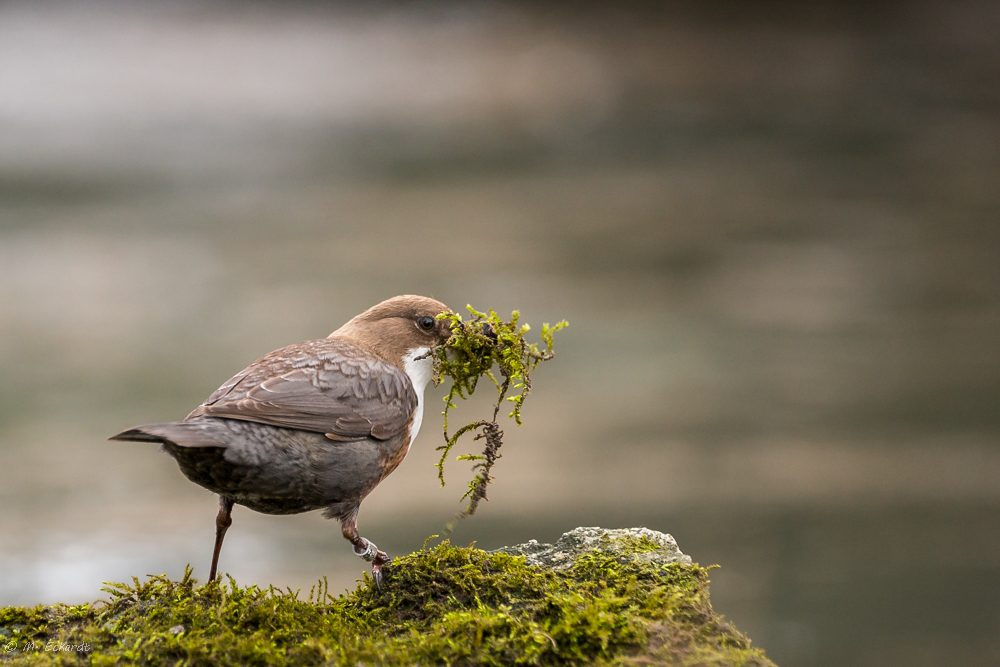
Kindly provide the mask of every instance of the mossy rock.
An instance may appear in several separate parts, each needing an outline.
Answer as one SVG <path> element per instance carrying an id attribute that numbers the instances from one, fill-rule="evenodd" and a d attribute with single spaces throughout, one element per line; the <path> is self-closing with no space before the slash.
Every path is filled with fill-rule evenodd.
<path id="1" fill-rule="evenodd" d="M 188 571 L 180 582 L 156 575 L 145 582 L 112 586 L 110 600 L 88 605 L 0 609 L 0 665 L 82 664 L 99 665 L 505 665 L 772 665 L 758 648 L 713 612 L 709 603 L 707 570 L 689 561 L 670 536 L 643 529 L 614 531 L 582 527 L 565 535 L 554 545 L 525 544 L 494 552 L 445 544 L 392 561 L 379 595 L 367 575 L 355 591 L 338 597 L 329 596 L 322 581 L 302 600 L 295 592 L 217 581 L 199 587 Z"/>

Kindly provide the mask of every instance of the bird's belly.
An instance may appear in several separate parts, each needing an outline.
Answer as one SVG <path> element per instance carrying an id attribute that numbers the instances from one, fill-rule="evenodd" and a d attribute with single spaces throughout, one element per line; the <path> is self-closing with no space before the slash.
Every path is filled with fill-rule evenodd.
<path id="1" fill-rule="evenodd" d="M 321 509 L 328 505 L 315 505 L 304 502 L 300 499 L 264 497 L 257 494 L 241 494 L 232 496 L 236 504 L 244 506 L 256 512 L 273 515 L 287 515 L 301 513 Z"/>
<path id="2" fill-rule="evenodd" d="M 263 513 L 274 514 L 290 514 L 314 510 L 337 504 L 357 505 L 384 478 L 386 442 L 368 439 L 346 442 L 334 442 L 321 434 L 229 419 L 202 418 L 217 422 L 217 438 L 226 448 L 186 448 L 167 444 L 167 449 L 177 460 L 182 471 L 192 481 L 217 493 L 230 496 L 239 504 Z"/>

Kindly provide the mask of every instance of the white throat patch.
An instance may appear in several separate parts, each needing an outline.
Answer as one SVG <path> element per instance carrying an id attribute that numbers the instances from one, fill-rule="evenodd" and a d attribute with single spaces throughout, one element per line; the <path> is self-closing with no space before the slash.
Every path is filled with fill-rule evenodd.
<path id="1" fill-rule="evenodd" d="M 414 359 L 423 355 L 429 351 L 429 347 L 421 347 L 412 350 L 403 357 L 403 370 L 410 379 L 418 401 L 413 417 L 413 422 L 410 429 L 410 441 L 408 448 L 416 438 L 422 422 L 423 406 L 423 396 L 425 388 L 430 381 L 433 367 L 433 361 L 429 356 L 422 359 Z"/>

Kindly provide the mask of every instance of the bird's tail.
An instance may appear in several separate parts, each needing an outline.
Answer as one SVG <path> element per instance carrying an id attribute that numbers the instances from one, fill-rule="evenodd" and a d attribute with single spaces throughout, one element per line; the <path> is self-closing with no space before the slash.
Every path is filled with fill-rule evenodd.
<path id="1" fill-rule="evenodd" d="M 109 440 L 118 441 L 153 442 L 162 442 L 164 437 L 145 431 L 151 426 L 158 426 L 156 425 L 140 426 L 122 432 L 109 438 Z"/>
<path id="2" fill-rule="evenodd" d="M 197 418 L 189 421 L 174 422 L 139 426 L 129 429 L 109 438 L 109 440 L 120 441 L 148 442 L 170 444 L 182 447 L 227 447 L 227 444 L 218 438 L 219 432 L 215 419 Z"/>

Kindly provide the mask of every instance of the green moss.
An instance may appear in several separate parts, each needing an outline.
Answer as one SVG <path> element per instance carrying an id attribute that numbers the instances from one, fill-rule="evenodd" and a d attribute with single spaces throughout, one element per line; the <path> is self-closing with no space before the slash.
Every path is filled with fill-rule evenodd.
<path id="1" fill-rule="evenodd" d="M 531 373 L 541 362 L 553 359 L 553 335 L 569 324 L 564 320 L 553 326 L 543 323 L 541 335 L 545 348 L 541 351 L 536 344 L 526 341 L 525 334 L 532 328 L 527 324 L 519 324 L 520 311 L 513 311 L 510 320 L 504 322 L 495 311 L 481 312 L 468 305 L 471 318 L 465 321 L 459 314 L 449 311 L 437 316 L 450 322 L 452 334 L 446 342 L 427 352 L 433 360 L 433 381 L 436 387 L 446 376 L 452 382 L 444 399 L 443 424 L 444 444 L 436 448 L 442 452 L 437 466 L 440 483 L 445 486 L 444 464 L 450 452 L 466 433 L 476 433 L 474 439 L 486 441 L 482 454 L 462 454 L 456 460 L 473 461 L 476 473 L 461 500 L 469 499 L 469 505 L 457 516 L 456 520 L 473 515 L 481 500 L 487 499 L 487 487 L 492 482 L 491 469 L 500 457 L 503 434 L 497 419 L 506 400 L 515 404 L 508 416 L 520 427 L 522 406 L 531 389 Z M 456 406 L 455 397 L 466 399 L 476 391 L 480 377 L 489 377 L 497 392 L 497 396 L 491 419 L 481 419 L 462 426 L 449 436 L 449 411 Z M 500 380 L 493 374 L 494 365 L 499 370 Z M 506 396 L 510 389 L 516 390 L 514 396 Z M 454 521 L 445 528 L 448 533 L 454 525 Z"/>
<path id="2" fill-rule="evenodd" d="M 90 605 L 0 609 L 0 663 L 13 665 L 212 665 L 225 664 L 258 665 L 575 665 L 586 664 L 771 665 L 759 650 L 713 612 L 709 603 L 707 570 L 696 565 L 661 565 L 622 557 L 624 548 L 640 554 L 650 549 L 640 538 L 632 548 L 618 543 L 581 556 L 570 569 L 558 572 L 525 564 L 524 558 L 445 544 L 395 560 L 387 569 L 381 597 L 366 578 L 353 593 L 331 597 L 323 581 L 303 600 L 293 591 L 216 582 L 198 587 L 189 570 L 180 582 L 156 575 L 144 582 L 110 585 L 110 600 Z M 60 646 L 90 647 L 86 650 L 45 650 Z M 18 647 L 14 653 L 1 652 L 11 642 Z"/>

